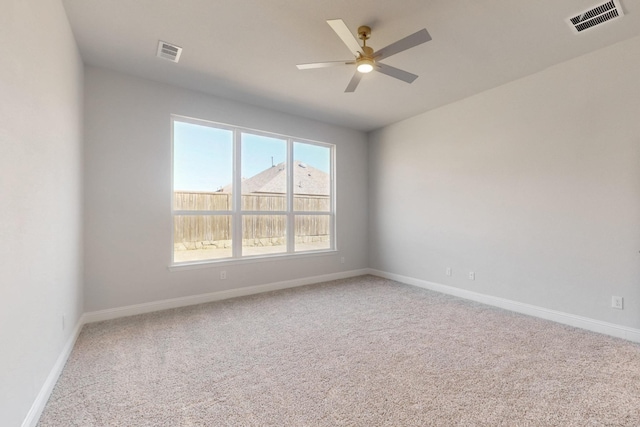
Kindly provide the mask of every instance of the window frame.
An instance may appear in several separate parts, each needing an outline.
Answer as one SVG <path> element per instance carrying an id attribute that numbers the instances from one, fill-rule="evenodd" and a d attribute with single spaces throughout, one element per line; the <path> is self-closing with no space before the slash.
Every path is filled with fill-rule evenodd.
<path id="1" fill-rule="evenodd" d="M 171 240 L 170 269 L 199 268 L 224 264 L 231 264 L 274 260 L 333 254 L 337 252 L 336 213 L 336 148 L 335 144 L 234 125 L 172 114 L 170 118 L 171 142 Z M 232 205 L 230 210 L 175 210 L 174 168 L 175 142 L 174 122 L 179 122 L 231 131 L 233 148 L 232 163 Z M 258 211 L 242 210 L 242 134 L 247 134 L 285 140 L 286 146 L 287 188 L 286 199 L 286 211 Z M 193 216 L 231 216 L 231 229 L 232 253 L 231 257 L 179 262 L 175 262 L 175 217 L 180 215 Z M 330 207 L 329 211 L 303 211 L 294 209 L 294 143 L 308 144 L 328 148 L 330 157 Z M 243 217 L 251 215 L 262 216 L 281 215 L 286 217 L 286 251 L 270 254 L 242 255 L 243 245 Z M 330 248 L 300 251 L 295 251 L 295 226 L 296 216 L 317 215 L 329 217 Z"/>

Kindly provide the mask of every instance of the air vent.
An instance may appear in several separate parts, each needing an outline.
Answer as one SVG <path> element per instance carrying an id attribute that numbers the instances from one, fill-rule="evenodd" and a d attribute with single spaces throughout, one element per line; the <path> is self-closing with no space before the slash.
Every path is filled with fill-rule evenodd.
<path id="1" fill-rule="evenodd" d="M 159 40 L 157 52 L 157 56 L 177 63 L 180 57 L 182 52 L 182 48 Z"/>
<path id="2" fill-rule="evenodd" d="M 595 27 L 602 24 L 622 17 L 624 14 L 620 4 L 618 0 L 610 0 L 610 1 L 594 7 L 566 20 L 567 22 L 576 33 L 580 33 L 584 31 Z"/>

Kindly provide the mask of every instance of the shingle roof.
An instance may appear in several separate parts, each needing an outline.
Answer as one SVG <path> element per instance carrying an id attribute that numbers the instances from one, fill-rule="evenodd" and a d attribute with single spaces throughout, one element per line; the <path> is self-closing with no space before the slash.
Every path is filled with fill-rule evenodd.
<path id="1" fill-rule="evenodd" d="M 263 194 L 286 194 L 286 166 L 284 162 L 273 166 L 253 176 L 242 181 L 242 194 L 260 193 Z M 329 174 L 299 161 L 294 160 L 294 194 L 309 195 L 330 195 L 330 178 Z M 231 183 L 222 189 L 222 192 L 231 192 Z"/>

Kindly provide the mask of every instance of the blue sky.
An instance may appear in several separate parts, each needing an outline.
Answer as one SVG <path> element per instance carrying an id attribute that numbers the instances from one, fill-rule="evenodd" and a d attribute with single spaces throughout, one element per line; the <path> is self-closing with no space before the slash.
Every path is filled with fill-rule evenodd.
<path id="1" fill-rule="evenodd" d="M 174 190 L 214 191 L 232 182 L 233 169 L 233 135 L 232 131 L 182 122 L 174 121 Z M 274 165 L 286 160 L 286 140 L 244 133 L 242 140 L 242 177 L 248 178 L 272 166 L 272 156 Z M 330 168 L 330 148 L 309 144 L 294 142 L 294 158 L 318 169 L 328 173 Z"/>

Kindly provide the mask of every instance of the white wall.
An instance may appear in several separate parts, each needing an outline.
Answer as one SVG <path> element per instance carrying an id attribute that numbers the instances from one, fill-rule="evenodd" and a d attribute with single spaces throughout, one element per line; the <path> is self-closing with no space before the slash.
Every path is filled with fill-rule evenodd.
<path id="1" fill-rule="evenodd" d="M 0 6 L 0 135 L 0 426 L 17 426 L 22 423 L 73 330 L 82 312 L 81 254 L 82 194 L 81 185 L 82 93 L 82 64 L 60 1 L 30 0 L 3 0 Z M 62 329 L 62 315 L 66 315 L 66 330 Z"/>
<path id="2" fill-rule="evenodd" d="M 218 98 L 98 68 L 86 67 L 85 79 L 85 311 L 93 311 L 254 285 L 277 282 L 367 267 L 367 153 L 366 134 Z M 338 243 L 340 251 L 335 255 L 234 265 L 192 270 L 168 271 L 172 246 L 170 117 L 172 113 L 337 144 L 338 214 Z M 220 269 L 226 270 L 228 278 L 222 282 L 219 278 Z M 343 255 L 347 259 L 344 265 L 338 261 Z"/>
<path id="3" fill-rule="evenodd" d="M 640 325 L 640 38 L 634 38 L 456 103 L 384 128 L 370 134 L 370 265 L 376 269 L 636 328 Z M 612 294 L 625 297 L 624 311 L 610 309 Z M 467 279 L 468 271 L 476 271 L 476 281 Z M 452 266 L 454 275 L 446 277 L 445 269 Z"/>

